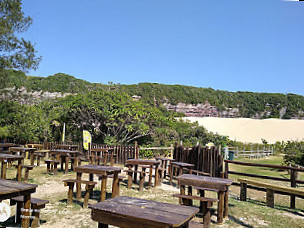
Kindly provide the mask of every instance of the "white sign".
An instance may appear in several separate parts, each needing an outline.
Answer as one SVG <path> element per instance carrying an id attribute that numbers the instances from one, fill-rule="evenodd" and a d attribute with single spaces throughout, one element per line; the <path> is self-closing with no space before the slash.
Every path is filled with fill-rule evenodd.
<path id="1" fill-rule="evenodd" d="M 10 206 L 5 203 L 1 202 L 0 205 L 0 222 L 5 222 L 9 218 L 11 214 L 11 210 Z"/>

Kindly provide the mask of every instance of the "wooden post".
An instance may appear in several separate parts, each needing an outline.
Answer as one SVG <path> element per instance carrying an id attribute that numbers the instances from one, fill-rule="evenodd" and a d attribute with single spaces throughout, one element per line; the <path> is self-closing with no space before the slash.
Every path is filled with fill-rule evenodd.
<path id="1" fill-rule="evenodd" d="M 18 182 L 21 182 L 21 178 L 22 166 L 22 161 L 20 160 L 18 160 L 17 174 L 18 176 Z"/>
<path id="2" fill-rule="evenodd" d="M 68 188 L 69 186 L 68 193 L 68 199 L 67 203 L 68 205 L 72 204 L 73 200 L 73 194 L 74 182 L 68 182 Z"/>
<path id="3" fill-rule="evenodd" d="M 289 170 L 291 171 L 290 173 L 291 187 L 296 187 L 297 172 L 293 169 Z M 296 201 L 295 197 L 296 199 L 295 195 L 291 195 L 290 198 L 290 207 L 291 209 L 295 209 L 295 202 L 296 204 L 295 200 Z"/>
<path id="4" fill-rule="evenodd" d="M 135 141 L 135 146 L 134 144 L 135 152 L 135 159 L 139 159 L 139 150 L 137 141 Z"/>
<path id="5" fill-rule="evenodd" d="M 31 200 L 31 196 L 29 193 L 28 195 L 24 195 L 24 204 L 23 202 L 24 207 L 22 213 L 21 213 L 23 217 L 22 220 L 22 227 L 29 227 L 30 217 L 29 219 L 30 215 Z"/>
<path id="6" fill-rule="evenodd" d="M 218 207 L 217 222 L 218 224 L 222 224 L 223 223 L 224 207 L 224 197 L 225 193 L 223 191 L 219 191 L 221 192 L 218 192 Z"/>
<path id="7" fill-rule="evenodd" d="M 173 157 L 173 153 L 174 149 L 173 144 L 171 144 L 170 156 L 171 160 Z"/>
<path id="8" fill-rule="evenodd" d="M 211 216 L 210 215 L 210 211 L 208 207 L 208 203 L 206 200 L 205 202 L 201 202 L 202 208 L 203 217 L 203 221 L 204 227 L 209 227 L 210 225 L 210 220 Z"/>
<path id="9" fill-rule="evenodd" d="M 247 183 L 241 183 L 240 190 L 240 201 L 246 201 L 247 197 Z"/>
<path id="10" fill-rule="evenodd" d="M 228 162 L 225 162 L 225 174 L 224 176 L 227 180 L 228 178 L 229 166 Z"/>
<path id="11" fill-rule="evenodd" d="M 80 199 L 81 197 L 81 184 L 80 182 L 76 182 L 76 199 Z M 81 180 L 82 174 L 81 172 L 77 172 L 76 180 L 77 178 L 77 180 Z"/>
<path id="12" fill-rule="evenodd" d="M 1 177 L 2 179 L 6 179 L 6 176 L 7 162 L 5 161 L 2 162 L 1 173 Z M 19 178 L 18 179 L 19 181 Z"/>
<path id="13" fill-rule="evenodd" d="M 101 196 L 100 201 L 105 201 L 106 199 L 106 190 L 107 180 L 107 176 L 106 174 L 101 176 L 102 177 L 101 186 Z"/>
<path id="14" fill-rule="evenodd" d="M 119 190 L 119 186 L 120 188 L 119 183 L 118 172 L 114 172 L 113 178 L 112 189 L 112 198 L 118 197 L 119 195 L 118 196 Z"/>
<path id="15" fill-rule="evenodd" d="M 274 205 L 274 190 L 270 189 L 267 189 L 266 196 L 266 203 L 268 207 L 272 207 L 273 209 Z"/>

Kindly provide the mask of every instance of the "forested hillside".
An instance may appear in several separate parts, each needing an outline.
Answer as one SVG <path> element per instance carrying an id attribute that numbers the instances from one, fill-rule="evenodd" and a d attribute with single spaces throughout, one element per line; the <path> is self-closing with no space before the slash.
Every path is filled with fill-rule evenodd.
<path id="1" fill-rule="evenodd" d="M 296 94 L 262 93 L 244 92 L 232 92 L 217 90 L 210 88 L 201 88 L 179 85 L 168 85 L 153 83 L 141 83 L 133 85 L 129 85 L 111 84 L 107 85 L 98 83 L 91 83 L 81 80 L 69 75 L 60 73 L 47 77 L 35 77 L 27 76 L 23 73 L 18 71 L 6 71 L 7 76 L 5 82 L 2 87 L 19 89 L 26 88 L 27 96 L 32 92 L 37 91 L 67 93 L 86 93 L 93 90 L 112 90 L 124 92 L 130 96 L 136 95 L 141 97 L 142 102 L 158 107 L 163 106 L 170 110 L 180 111 L 190 115 L 193 114 L 199 116 L 206 116 L 204 109 L 213 110 L 210 112 L 213 116 L 236 117 L 263 118 L 297 118 L 302 119 L 304 116 L 304 97 Z M 182 108 L 178 108 L 180 104 L 186 106 Z M 186 105 L 192 105 L 190 108 Z M 3 75 L 0 76 L 3 80 Z"/>

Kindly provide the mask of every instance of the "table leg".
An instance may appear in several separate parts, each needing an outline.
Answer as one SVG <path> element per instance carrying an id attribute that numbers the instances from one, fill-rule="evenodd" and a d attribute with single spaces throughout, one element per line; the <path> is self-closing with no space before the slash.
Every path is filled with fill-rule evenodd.
<path id="1" fill-rule="evenodd" d="M 134 175 L 133 183 L 136 184 L 137 182 L 137 177 L 138 165 L 135 165 L 134 167 L 134 171 L 135 171 L 133 175 Z"/>
<path id="2" fill-rule="evenodd" d="M 114 172 L 114 175 L 112 187 L 112 198 L 118 197 L 119 195 L 119 186 L 120 188 L 119 183 L 118 176 L 118 172 Z"/>
<path id="3" fill-rule="evenodd" d="M 22 226 L 23 228 L 27 228 L 29 227 L 30 219 L 30 212 L 31 200 L 31 196 L 29 193 L 28 195 L 24 195 L 24 200 L 22 214 Z"/>
<path id="4" fill-rule="evenodd" d="M 77 165 L 78 162 L 78 157 L 75 153 L 74 159 L 73 170 L 78 164 Z"/>
<path id="5" fill-rule="evenodd" d="M 228 218 L 228 189 L 225 193 L 224 202 L 224 218 Z"/>
<path id="6" fill-rule="evenodd" d="M 30 162 L 31 166 L 34 166 L 34 159 L 35 161 L 34 157 L 34 153 L 32 152 L 30 152 Z"/>
<path id="7" fill-rule="evenodd" d="M 170 170 L 170 185 L 172 185 L 173 177 L 173 166 L 171 163 Z"/>
<path id="8" fill-rule="evenodd" d="M 108 153 L 106 152 L 104 152 L 104 166 L 108 165 L 107 164 L 107 157 Z"/>
<path id="9" fill-rule="evenodd" d="M 218 194 L 218 206 L 217 211 L 218 209 L 217 218 L 217 222 L 218 224 L 222 224 L 223 222 L 224 206 L 224 198 L 225 192 L 221 191 L 219 191 Z"/>
<path id="10" fill-rule="evenodd" d="M 2 179 L 6 179 L 6 176 L 7 162 L 5 161 L 2 162 L 1 173 L 1 177 Z"/>
<path id="11" fill-rule="evenodd" d="M 151 165 L 149 169 L 149 183 L 148 184 L 150 188 L 152 185 L 152 178 L 153 166 Z"/>
<path id="12" fill-rule="evenodd" d="M 158 182 L 158 178 L 159 180 L 158 176 L 159 178 L 159 172 L 158 174 L 159 170 L 158 164 L 156 164 L 155 167 L 155 182 L 154 186 L 156 187 L 161 184 L 159 183 Z"/>
<path id="13" fill-rule="evenodd" d="M 81 198 L 81 183 L 76 183 L 76 198 L 79 199 Z M 76 178 L 77 180 L 81 180 L 82 174 L 83 173 L 77 172 L 77 177 Z"/>
<path id="14" fill-rule="evenodd" d="M 188 195 L 192 196 L 192 186 L 188 186 Z M 193 200 L 189 200 L 188 204 L 189 202 L 189 206 L 192 206 L 193 204 Z"/>
<path id="15" fill-rule="evenodd" d="M 102 178 L 101 183 L 101 194 L 100 201 L 105 201 L 106 199 L 106 191 L 107 179 L 107 175 L 105 174 L 106 175 L 102 175 L 101 178 Z"/>
<path id="16" fill-rule="evenodd" d="M 167 173 L 167 165 L 168 161 L 166 159 L 164 162 L 164 168 L 163 166 L 164 170 L 164 177 L 162 178 L 166 179 Z"/>
<path id="17" fill-rule="evenodd" d="M 20 160 L 18 160 L 17 173 L 18 178 L 18 182 L 21 182 L 21 178 L 22 166 L 22 161 Z"/>
<path id="18" fill-rule="evenodd" d="M 69 156 L 66 156 L 65 159 L 65 174 L 69 173 L 68 172 L 69 160 Z"/>
<path id="19" fill-rule="evenodd" d="M 108 228 L 108 225 L 107 224 L 99 223 L 98 224 L 98 228 Z"/>

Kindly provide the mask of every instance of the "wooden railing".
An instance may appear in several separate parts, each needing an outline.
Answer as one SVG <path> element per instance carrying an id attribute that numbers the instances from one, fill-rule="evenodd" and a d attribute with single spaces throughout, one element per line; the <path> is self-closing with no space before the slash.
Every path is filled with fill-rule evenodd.
<path id="1" fill-rule="evenodd" d="M 261 164 L 244 162 L 236 161 L 224 160 L 225 164 L 225 168 L 224 175 L 225 178 L 229 178 L 229 174 L 232 174 L 241 176 L 245 176 L 264 179 L 271 180 L 286 182 L 290 182 L 290 187 L 294 187 L 295 188 L 297 187 L 297 183 L 304 184 L 304 180 L 300 180 L 296 178 L 298 178 L 298 172 L 304 172 L 304 168 L 293 167 L 289 166 L 276 165 L 266 164 Z M 260 167 L 279 170 L 285 170 L 289 172 L 290 178 L 286 178 L 269 176 L 256 174 L 240 172 L 230 171 L 229 168 L 229 164 L 233 164 L 243 166 Z M 278 191 L 277 193 L 285 195 L 290 195 L 290 202 L 291 208 L 295 208 L 295 195 L 290 194 L 285 192 L 280 192 Z M 250 188 L 262 191 L 265 191 L 265 189 L 260 187 L 248 186 Z M 235 185 L 239 185 L 239 183 L 235 182 L 234 183 Z"/>

